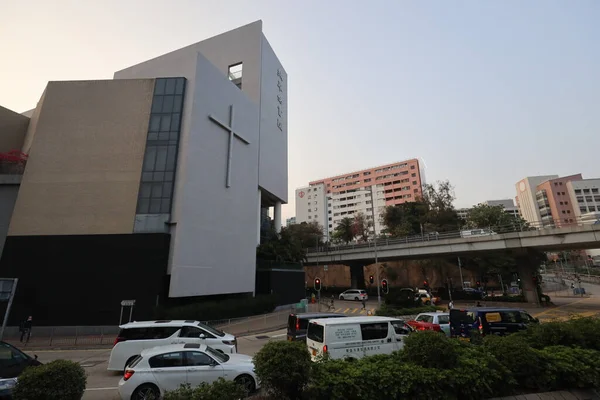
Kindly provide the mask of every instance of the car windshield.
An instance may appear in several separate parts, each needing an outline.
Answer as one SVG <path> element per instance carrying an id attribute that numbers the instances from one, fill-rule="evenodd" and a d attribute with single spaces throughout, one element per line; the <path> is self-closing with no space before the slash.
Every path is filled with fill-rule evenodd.
<path id="1" fill-rule="evenodd" d="M 212 327 L 211 326 L 200 323 L 198 323 L 198 326 L 203 329 L 211 333 L 216 336 L 222 337 L 225 336 L 225 333 Z"/>
<path id="2" fill-rule="evenodd" d="M 223 363 L 227 362 L 230 358 L 227 354 L 222 353 L 208 346 L 207 345 L 206 352 L 206 353 L 221 363 Z"/>

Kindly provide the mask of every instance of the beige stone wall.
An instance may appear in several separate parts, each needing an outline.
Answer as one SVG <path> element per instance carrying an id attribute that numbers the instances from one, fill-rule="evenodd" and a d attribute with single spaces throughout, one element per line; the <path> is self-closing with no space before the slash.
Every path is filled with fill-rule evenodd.
<path id="1" fill-rule="evenodd" d="M 30 119 L 22 115 L 0 106 L 0 152 L 4 153 L 14 149 L 19 150 L 21 149 Z"/>
<path id="2" fill-rule="evenodd" d="M 132 233 L 135 215 L 154 84 L 154 79 L 50 82 L 33 116 L 35 123 L 27 135 L 30 142 L 29 158 L 15 207 L 9 230 L 9 235 L 39 235 L 118 234 Z"/>

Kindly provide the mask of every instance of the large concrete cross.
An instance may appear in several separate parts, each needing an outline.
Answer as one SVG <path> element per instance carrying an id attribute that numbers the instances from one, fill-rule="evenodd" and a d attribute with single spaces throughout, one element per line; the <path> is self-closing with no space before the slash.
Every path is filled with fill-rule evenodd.
<path id="1" fill-rule="evenodd" d="M 233 141 L 234 137 L 236 138 L 248 146 L 251 143 L 245 139 L 233 130 L 234 110 L 233 105 L 229 105 L 229 123 L 228 125 L 222 122 L 213 115 L 209 115 L 209 119 L 221 127 L 229 133 L 228 154 L 227 162 L 226 181 L 226 186 L 228 189 L 231 185 L 230 183 L 231 177 L 232 151 Z"/>

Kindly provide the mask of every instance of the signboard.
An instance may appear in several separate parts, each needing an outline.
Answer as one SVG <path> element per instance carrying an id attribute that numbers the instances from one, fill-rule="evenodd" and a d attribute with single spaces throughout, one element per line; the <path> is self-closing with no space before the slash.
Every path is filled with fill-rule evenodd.
<path id="1" fill-rule="evenodd" d="M 491 322 L 492 323 L 497 322 L 501 322 L 501 317 L 500 313 L 487 313 L 485 318 L 487 322 Z"/>
<path id="2" fill-rule="evenodd" d="M 324 265 L 324 271 L 327 272 L 328 270 L 328 265 Z"/>
<path id="3" fill-rule="evenodd" d="M 359 339 L 360 341 L 360 337 L 358 331 L 355 327 L 349 326 L 345 327 L 337 327 L 334 331 L 334 335 L 336 340 L 340 340 Z"/>
<path id="4" fill-rule="evenodd" d="M 134 306 L 136 301 L 137 300 L 122 300 L 121 302 L 121 306 Z"/>

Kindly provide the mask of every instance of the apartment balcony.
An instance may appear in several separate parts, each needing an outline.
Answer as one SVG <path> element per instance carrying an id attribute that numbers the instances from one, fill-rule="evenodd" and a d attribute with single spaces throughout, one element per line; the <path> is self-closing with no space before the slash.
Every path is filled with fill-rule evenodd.
<path id="1" fill-rule="evenodd" d="M 12 151 L 8 153 L 0 153 L 0 184 L 20 184 L 27 162 L 27 156 L 24 154 L 17 151 Z"/>

